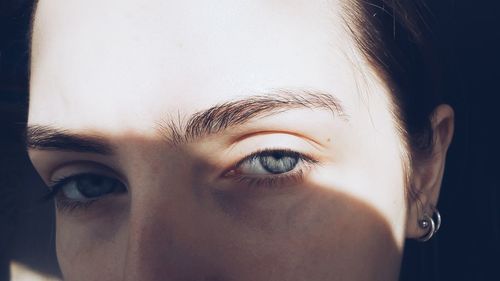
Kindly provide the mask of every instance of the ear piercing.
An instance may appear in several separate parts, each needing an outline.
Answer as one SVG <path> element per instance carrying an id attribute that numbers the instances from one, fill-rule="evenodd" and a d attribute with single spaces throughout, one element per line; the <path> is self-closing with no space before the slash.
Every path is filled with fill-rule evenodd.
<path id="1" fill-rule="evenodd" d="M 436 207 L 432 207 L 432 215 L 430 216 L 426 213 L 424 213 L 423 218 L 418 221 L 418 224 L 420 228 L 424 229 L 428 229 L 427 233 L 423 236 L 417 239 L 418 241 L 425 242 L 429 240 L 433 237 L 434 233 L 435 235 L 439 229 L 441 225 L 441 217 L 439 212 Z"/>

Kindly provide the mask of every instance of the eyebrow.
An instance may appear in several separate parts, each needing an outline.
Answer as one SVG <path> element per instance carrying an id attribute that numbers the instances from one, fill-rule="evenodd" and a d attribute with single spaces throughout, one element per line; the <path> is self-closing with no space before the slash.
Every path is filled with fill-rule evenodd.
<path id="1" fill-rule="evenodd" d="M 114 148 L 109 142 L 102 138 L 97 136 L 72 133 L 67 130 L 57 128 L 51 126 L 29 125 L 26 130 L 25 135 L 25 142 L 28 149 L 46 150 L 69 151 L 87 153 L 91 153 L 107 155 L 113 154 Z"/>
<path id="2" fill-rule="evenodd" d="M 275 89 L 265 94 L 252 96 L 223 103 L 214 106 L 208 109 L 197 112 L 190 116 L 187 122 L 181 121 L 181 114 L 177 114 L 177 118 L 168 118 L 161 121 L 157 124 L 162 134 L 170 144 L 177 145 L 195 140 L 208 135 L 219 133 L 231 127 L 237 126 L 259 118 L 267 117 L 284 112 L 289 110 L 305 108 L 312 109 L 322 109 L 331 111 L 333 116 L 337 116 L 346 121 L 349 121 L 349 116 L 345 111 L 340 101 L 334 96 L 329 93 L 315 90 L 279 89 Z"/>
<path id="3" fill-rule="evenodd" d="M 157 122 L 157 129 L 170 145 L 177 146 L 210 135 L 220 133 L 228 128 L 238 126 L 253 120 L 277 114 L 294 109 L 321 109 L 330 111 L 334 115 L 345 121 L 349 121 L 349 116 L 345 111 L 340 101 L 334 96 L 329 93 L 315 90 L 277 89 L 265 94 L 255 95 L 218 104 L 207 109 L 196 112 L 190 116 L 185 123 L 180 113 L 174 118 L 167 118 Z M 115 149 L 105 140 L 96 136 L 77 134 L 49 126 L 29 125 L 26 130 L 26 140 L 27 148 L 43 150 L 57 150 L 104 154 L 112 154 Z"/>

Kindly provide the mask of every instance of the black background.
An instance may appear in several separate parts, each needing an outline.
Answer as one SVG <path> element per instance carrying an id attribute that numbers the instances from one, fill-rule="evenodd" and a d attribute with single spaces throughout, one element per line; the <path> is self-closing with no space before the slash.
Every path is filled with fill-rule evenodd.
<path id="1" fill-rule="evenodd" d="M 401 280 L 500 280 L 500 198 L 499 185 L 500 165 L 499 140 L 500 120 L 500 8 L 497 1 L 435 0 L 428 1 L 434 16 L 433 36 L 439 39 L 437 44 L 442 62 L 445 66 L 446 98 L 456 111 L 456 133 L 449 153 L 439 206 L 443 219 L 441 231 L 428 243 L 408 241 L 405 250 Z M 32 1 L 26 0 L 0 0 L 0 280 L 8 280 L 8 265 L 10 260 L 15 260 L 41 272 L 57 275 L 58 271 L 53 248 L 53 208 L 50 202 L 41 203 L 36 200 L 44 194 L 44 188 L 29 162 L 23 149 L 22 134 L 26 119 L 27 91 L 28 35 Z"/>

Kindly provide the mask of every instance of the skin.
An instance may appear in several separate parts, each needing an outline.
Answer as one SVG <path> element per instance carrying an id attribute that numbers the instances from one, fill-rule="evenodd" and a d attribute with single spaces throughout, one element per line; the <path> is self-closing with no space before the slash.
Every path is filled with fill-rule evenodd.
<path id="1" fill-rule="evenodd" d="M 417 227 L 417 221 L 438 199 L 446 153 L 453 131 L 453 111 L 445 105 L 436 108 L 432 124 L 437 137 L 430 160 L 414 163 L 412 179 L 421 192 L 419 204 L 406 198 L 404 169 L 406 149 L 392 116 L 391 94 L 386 85 L 363 59 L 346 29 L 341 4 L 336 1 L 137 1 L 96 1 L 41 0 L 34 21 L 30 91 L 29 126 L 51 126 L 75 135 L 97 137 L 113 146 L 113 155 L 31 147 L 28 152 L 34 165 L 46 184 L 58 178 L 91 172 L 120 180 L 128 188 L 126 193 L 108 194 L 85 208 L 57 209 L 57 254 L 65 280 L 397 280 L 405 238 L 417 238 L 427 233 Z M 270 96 L 303 94 L 305 91 L 332 94 L 342 105 L 345 115 L 341 116 L 323 108 L 297 108 L 258 118 L 187 142 L 172 144 L 172 132 L 163 125 L 173 123 L 183 128 L 182 120 L 195 113 L 222 103 L 259 95 Z M 254 151 L 271 148 L 287 149 L 310 155 L 317 163 L 305 168 L 301 181 L 284 181 L 273 187 L 262 185 L 253 186 L 221 175 Z"/>

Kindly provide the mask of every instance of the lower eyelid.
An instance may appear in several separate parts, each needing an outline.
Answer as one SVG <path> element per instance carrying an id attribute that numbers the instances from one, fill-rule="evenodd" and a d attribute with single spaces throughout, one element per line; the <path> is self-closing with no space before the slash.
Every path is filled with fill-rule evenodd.
<path id="1" fill-rule="evenodd" d="M 101 207 L 105 207 L 109 210 L 111 210 L 107 207 L 114 205 L 118 202 L 123 202 L 117 204 L 121 204 L 125 201 L 121 200 L 125 197 L 121 197 L 126 194 L 121 192 L 115 193 L 109 193 L 102 196 L 83 201 L 69 199 L 62 194 L 62 192 L 60 192 L 54 196 L 55 205 L 58 212 L 65 213 L 69 215 L 84 215 L 86 211 L 92 211 L 93 208 L 101 209 Z"/>
<path id="2" fill-rule="evenodd" d="M 243 176 L 241 175 L 235 176 L 233 180 L 238 183 L 242 183 L 252 188 L 256 187 L 263 188 L 272 188 L 289 187 L 298 183 L 303 182 L 306 173 L 303 169 L 296 171 L 278 175 L 279 176 L 263 176 L 259 177 L 253 176 Z"/>
<path id="3" fill-rule="evenodd" d="M 78 210 L 83 210 L 89 207 L 96 202 L 97 202 L 97 199 L 85 201 L 78 201 L 60 197 L 60 196 L 64 196 L 62 195 L 57 195 L 55 199 L 55 204 L 58 211 L 66 212 Z"/>

